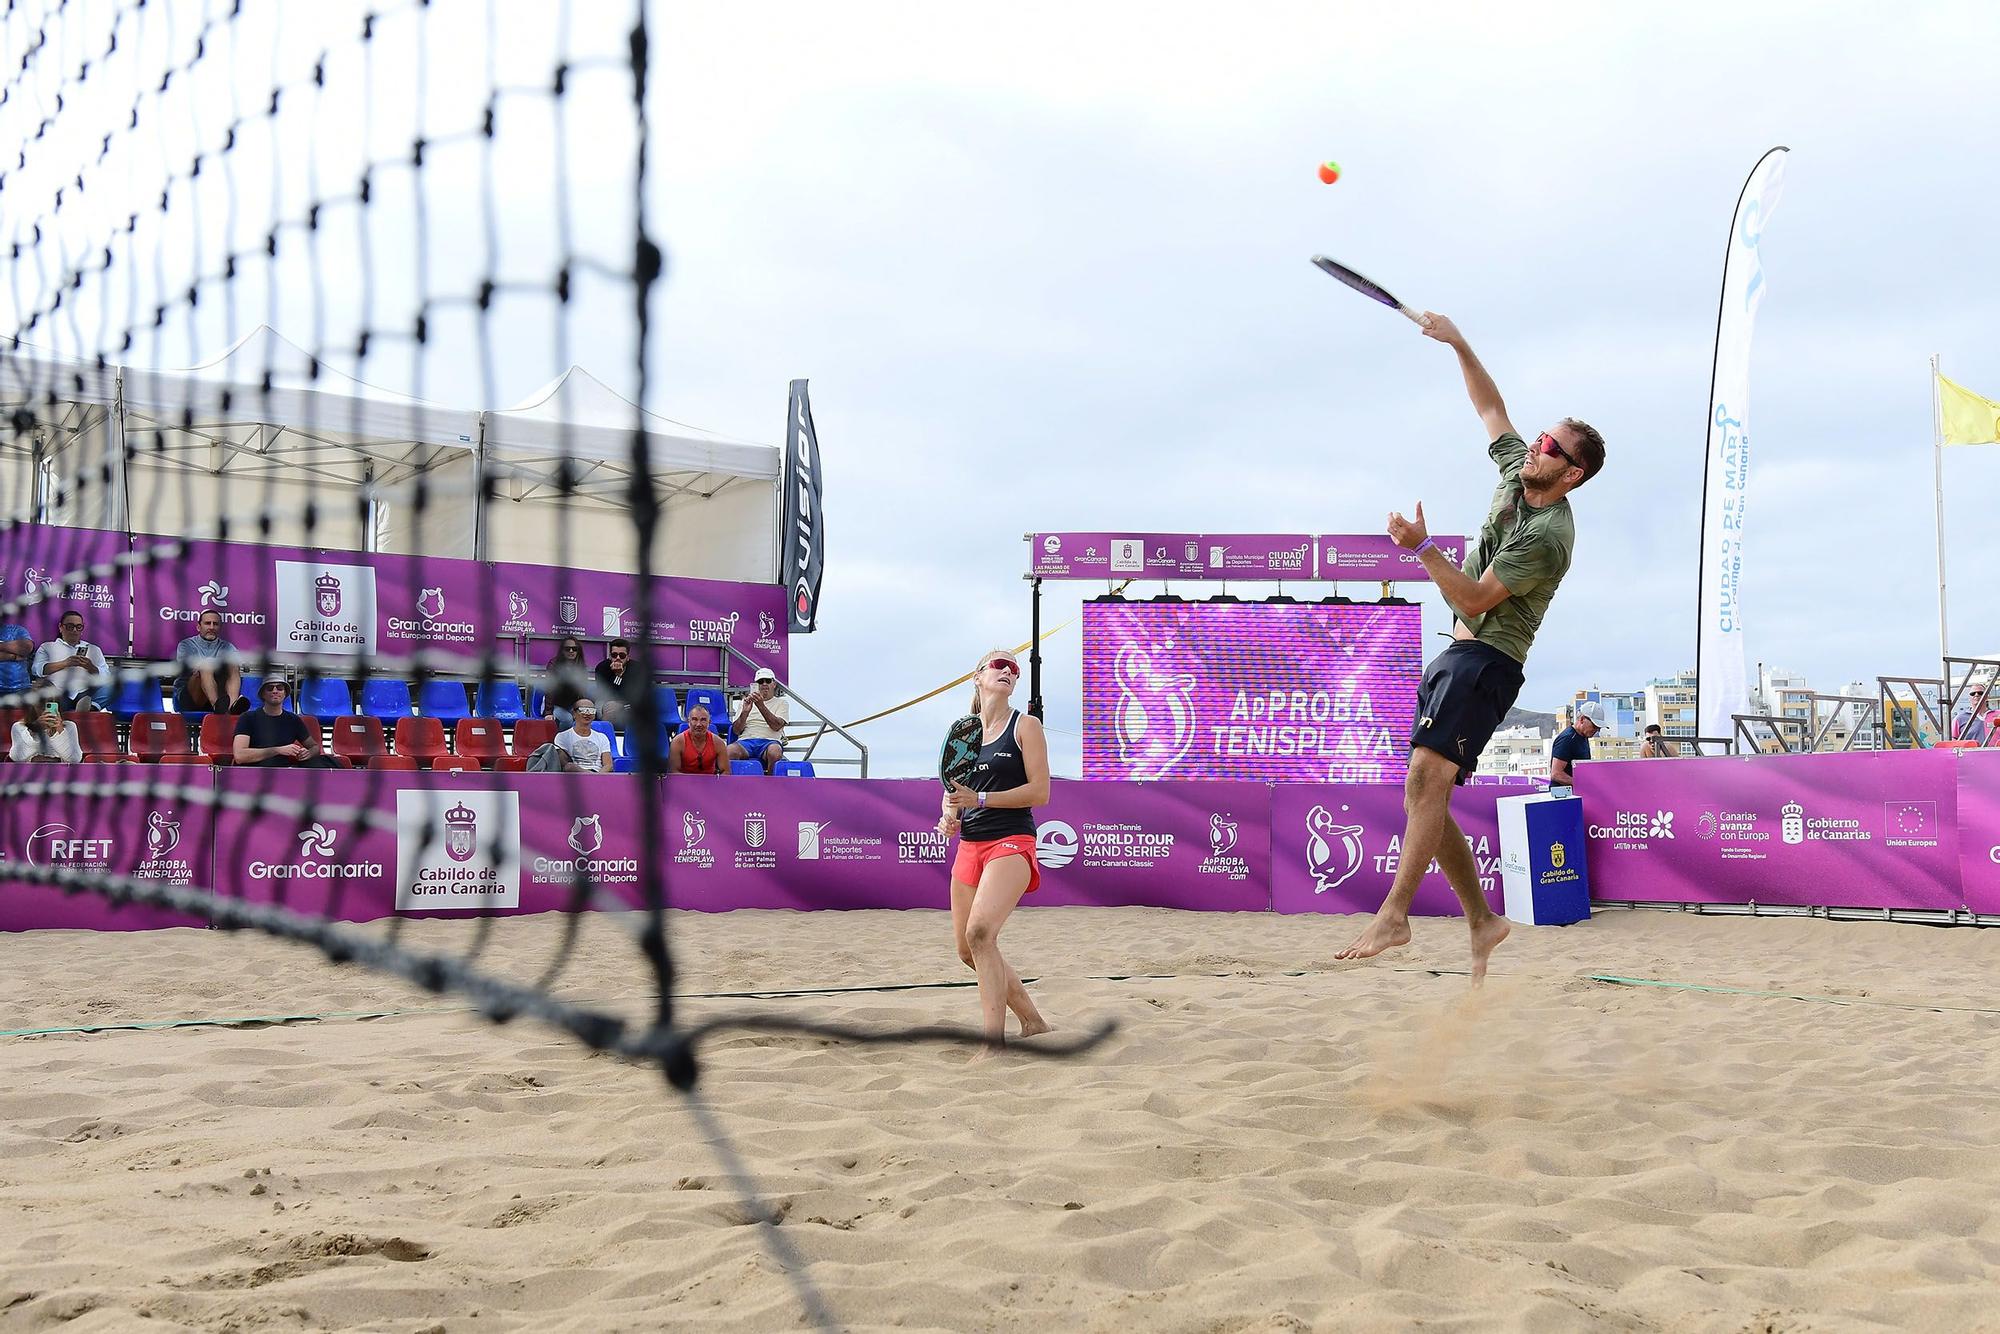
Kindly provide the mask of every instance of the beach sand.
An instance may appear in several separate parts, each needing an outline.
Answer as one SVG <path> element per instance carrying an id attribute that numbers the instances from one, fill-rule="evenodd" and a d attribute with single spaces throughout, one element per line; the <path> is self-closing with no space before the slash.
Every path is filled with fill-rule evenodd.
<path id="1" fill-rule="evenodd" d="M 491 1027 L 438 998 L 265 939 L 193 930 L 0 936 L 7 1027 L 403 1008 L 397 1017 L 4 1038 L 0 1058 L 0 1330 L 782 1330 L 802 1325 L 802 1305 L 767 1244 L 771 1231 L 801 1254 L 838 1320 L 854 1329 L 1246 1331 L 1325 1329 L 2000 1330 L 2000 931 L 1616 912 L 1568 929 L 1516 927 L 1482 993 L 1468 992 L 1461 923 L 1419 920 L 1412 947 L 1357 965 L 1332 962 L 1359 920 L 1049 908 L 1017 914 L 1002 943 L 1050 1018 L 1068 1032 L 1107 1017 L 1122 1027 L 1097 1053 L 1062 1063 L 1011 1054 L 973 1066 L 959 1047 L 862 1047 L 775 1035 L 720 1035 L 705 1046 L 701 1093 L 785 1221 L 757 1227 L 686 1105 L 657 1076 L 526 1023 Z M 674 914 L 684 992 L 966 981 L 942 913 Z M 733 1008 L 879 1027 L 978 1017 L 970 987 L 682 1004 L 691 1019 Z M 561 990 L 644 1011 L 648 977 L 617 921 L 592 918 Z M 549 917 L 495 922 L 481 958 L 497 972 L 530 978 L 549 960 L 563 922 Z M 1593 972 L 1836 999 L 1802 1000 L 1593 982 Z M 405 939 L 432 949 L 464 949 L 474 922 L 408 923 Z"/>

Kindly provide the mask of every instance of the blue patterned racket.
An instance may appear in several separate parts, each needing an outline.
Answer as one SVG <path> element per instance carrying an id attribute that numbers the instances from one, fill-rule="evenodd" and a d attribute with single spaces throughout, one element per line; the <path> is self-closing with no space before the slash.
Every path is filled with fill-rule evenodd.
<path id="1" fill-rule="evenodd" d="M 984 727 L 980 719 L 974 715 L 965 715 L 951 724 L 942 748 L 939 766 L 940 777 L 946 788 L 967 783 L 978 761 Z"/>

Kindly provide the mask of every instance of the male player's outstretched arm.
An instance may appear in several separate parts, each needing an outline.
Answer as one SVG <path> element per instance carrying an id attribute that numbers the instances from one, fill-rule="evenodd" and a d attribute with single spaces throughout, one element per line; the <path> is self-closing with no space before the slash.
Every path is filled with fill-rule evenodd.
<path id="1" fill-rule="evenodd" d="M 1506 406 L 1496 385 L 1452 320 L 1432 312 L 1426 312 L 1422 334 L 1450 345 L 1457 354 L 1469 397 L 1485 428 L 1489 442 L 1516 431 L 1508 419 Z"/>

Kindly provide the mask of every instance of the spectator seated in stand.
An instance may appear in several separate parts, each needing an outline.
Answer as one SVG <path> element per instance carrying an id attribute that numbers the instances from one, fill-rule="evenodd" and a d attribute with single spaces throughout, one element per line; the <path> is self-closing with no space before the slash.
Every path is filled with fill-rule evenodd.
<path id="1" fill-rule="evenodd" d="M 27 720 L 14 722 L 10 730 L 10 745 L 9 758 L 16 763 L 31 762 L 77 764 L 82 763 L 82 751 L 77 726 L 64 720 L 53 702 Z"/>
<path id="2" fill-rule="evenodd" d="M 574 722 L 571 728 L 557 734 L 554 743 L 564 759 L 561 772 L 610 773 L 613 765 L 612 745 L 603 734 L 595 730 L 597 709 L 593 699 L 584 696 L 576 701 L 573 711 Z"/>
<path id="3" fill-rule="evenodd" d="M 1951 732 L 1954 739 L 1973 742 L 1977 745 L 1983 745 L 1987 742 L 1989 733 L 1989 720 L 1985 713 L 1986 689 L 1981 685 L 1974 685 L 1967 690 L 1965 698 L 1953 716 Z"/>
<path id="4" fill-rule="evenodd" d="M 709 712 L 705 705 L 695 704 L 688 709 L 688 729 L 672 739 L 669 747 L 667 766 L 668 774 L 708 774 L 719 775 L 727 772 L 727 750 L 720 737 L 711 730 Z"/>
<path id="5" fill-rule="evenodd" d="M 640 702 L 651 688 L 651 673 L 645 664 L 636 660 L 628 642 L 621 637 L 610 641 L 607 647 L 607 658 L 595 668 L 596 694 L 602 708 L 604 720 L 616 727 L 626 726 L 628 712 Z"/>
<path id="6" fill-rule="evenodd" d="M 589 685 L 591 678 L 585 663 L 583 645 L 578 638 L 564 638 L 559 642 L 556 654 L 545 669 L 542 685 L 542 717 L 554 720 L 559 731 L 569 731 L 573 722 L 572 713 L 575 705 Z"/>
<path id="7" fill-rule="evenodd" d="M 231 642 L 221 637 L 222 615 L 213 609 L 201 611 L 197 621 L 197 634 L 181 641 L 177 650 L 177 662 L 181 673 L 174 686 L 175 707 L 182 714 L 212 712 L 242 715 L 252 706 L 242 692 L 241 659 Z"/>
<path id="8" fill-rule="evenodd" d="M 339 767 L 333 759 L 320 754 L 316 738 L 309 738 L 306 725 L 299 715 L 286 711 L 284 705 L 289 688 L 282 679 L 266 679 L 260 686 L 261 707 L 238 717 L 233 744 L 233 761 L 236 766 L 281 767 Z"/>
<path id="9" fill-rule="evenodd" d="M 22 624 L 0 619 L 0 705 L 8 704 L 9 698 L 25 695 L 32 684 L 30 664 L 36 653 L 36 646 L 29 630 Z"/>
<path id="10" fill-rule="evenodd" d="M 108 667 L 101 649 L 83 640 L 84 620 L 79 611 L 65 610 L 59 620 L 58 639 L 43 644 L 36 650 L 31 670 L 36 679 L 56 691 L 59 703 L 65 711 L 90 708 L 109 710 L 113 688 Z"/>
<path id="11" fill-rule="evenodd" d="M 733 725 L 735 740 L 728 748 L 727 754 L 732 761 L 744 759 L 754 760 L 761 764 L 766 775 L 770 775 L 776 763 L 783 759 L 785 728 L 789 720 L 788 703 L 781 697 L 775 673 L 769 667 L 760 667 L 755 674 L 753 689 L 744 696 Z"/>

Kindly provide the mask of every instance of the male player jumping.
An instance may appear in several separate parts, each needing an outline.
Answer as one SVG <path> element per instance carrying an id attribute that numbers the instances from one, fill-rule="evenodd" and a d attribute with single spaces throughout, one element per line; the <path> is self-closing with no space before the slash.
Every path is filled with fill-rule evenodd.
<path id="1" fill-rule="evenodd" d="M 1567 495 L 1602 470 L 1605 443 L 1597 430 L 1573 418 L 1562 419 L 1529 447 L 1515 431 L 1497 387 L 1451 319 L 1426 312 L 1423 333 L 1455 349 L 1469 396 L 1491 442 L 1488 453 L 1501 472 L 1489 513 L 1460 571 L 1429 539 L 1420 501 L 1413 521 L 1392 511 L 1387 530 L 1397 545 L 1415 551 L 1456 617 L 1454 641 L 1427 666 L 1420 690 L 1405 795 L 1407 821 L 1396 880 L 1372 923 L 1337 957 L 1358 960 L 1410 942 L 1408 909 L 1431 860 L 1437 860 L 1462 906 L 1471 932 L 1471 980 L 1482 982 L 1492 951 L 1508 936 L 1508 922 L 1491 911 L 1480 888 L 1475 858 L 1449 807 L 1454 785 L 1463 784 L 1518 694 L 1531 641 L 1571 561 L 1575 527 Z"/>

